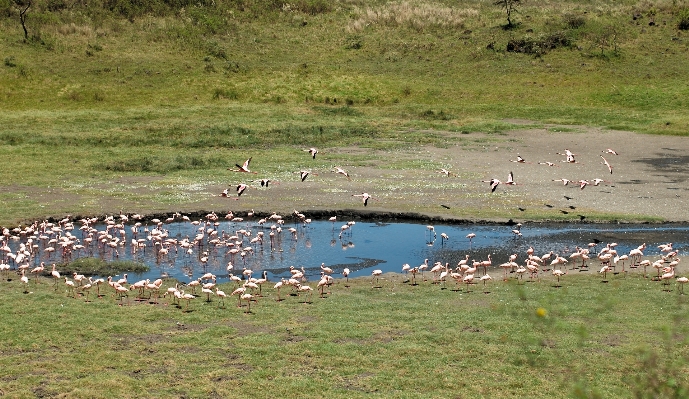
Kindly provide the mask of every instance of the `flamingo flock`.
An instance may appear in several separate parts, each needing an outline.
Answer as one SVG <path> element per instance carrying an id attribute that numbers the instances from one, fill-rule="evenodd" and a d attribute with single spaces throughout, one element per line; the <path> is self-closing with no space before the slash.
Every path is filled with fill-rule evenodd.
<path id="1" fill-rule="evenodd" d="M 246 258 L 263 251 L 279 252 L 285 217 L 274 213 L 253 223 L 230 212 L 223 217 L 211 212 L 197 221 L 177 213 L 167 218 L 146 220 L 140 215 L 112 215 L 103 219 L 85 218 L 76 221 L 66 218 L 58 222 L 38 222 L 11 230 L 5 228 L 0 239 L 0 271 L 11 284 L 10 273 L 17 273 L 24 293 L 29 293 L 32 285 L 37 289 L 52 278 L 53 291 L 63 290 L 68 297 L 90 299 L 91 292 L 95 291 L 94 301 L 111 296 L 119 305 L 131 305 L 133 301 L 155 305 L 174 305 L 189 312 L 195 302 L 217 302 L 217 308 L 225 308 L 225 298 L 237 296 L 237 306 L 249 313 L 259 300 L 269 298 L 279 302 L 296 295 L 303 303 L 312 303 L 315 290 L 321 299 L 333 294 L 335 270 L 322 262 L 319 268 L 321 275 L 315 285 L 310 285 L 304 267 L 289 267 L 289 277 L 270 283 L 267 271 L 255 272 L 247 267 Z M 490 253 L 481 259 L 471 259 L 471 254 L 464 254 L 454 267 L 449 261 L 424 262 L 416 267 L 407 263 L 402 266 L 403 282 L 415 286 L 427 281 L 424 272 L 430 272 L 430 284 L 446 289 L 449 282 L 454 282 L 455 291 L 472 292 L 472 285 L 481 284 L 484 293 L 489 294 L 494 281 L 488 272 L 497 268 L 503 269 L 503 281 L 516 280 L 518 284 L 550 280 L 554 287 L 560 287 L 572 271 L 598 267 L 603 283 L 616 274 L 625 279 L 630 270 L 643 268 L 642 277 L 661 282 L 664 290 L 669 291 L 673 280 L 681 294 L 688 279 L 676 272 L 681 259 L 673 243 L 660 244 L 651 256 L 645 243 L 625 253 L 617 253 L 617 243 L 602 244 L 594 241 L 566 253 L 547 252 L 537 257 L 532 246 L 522 255 L 515 253 L 496 265 Z M 172 281 L 172 286 L 165 286 L 165 278 L 131 281 L 126 274 L 119 278 L 109 277 L 105 280 L 74 271 L 60 273 L 57 266 L 84 256 L 115 260 L 126 251 L 134 255 L 148 251 L 160 262 L 173 256 L 206 270 L 210 258 L 230 260 L 226 264 L 227 277 L 207 271 L 198 278 L 187 281 Z M 290 216 L 296 227 L 287 228 L 292 240 L 299 240 L 312 219 L 295 210 Z M 196 237 L 173 237 L 168 229 L 177 219 L 197 229 Z M 382 289 L 388 279 L 380 268 L 371 272 L 371 285 Z M 351 235 L 355 221 L 344 223 L 339 236 Z M 341 277 L 348 289 L 350 269 L 344 268 Z M 523 240 L 519 222 L 512 231 L 516 239 Z M 232 290 L 222 290 L 218 281 L 224 277 Z M 440 232 L 443 245 L 451 240 L 449 234 Z M 477 234 L 471 233 L 464 238 L 470 246 Z M 435 240 L 435 226 L 430 225 L 425 228 Z M 646 273 L 649 266 L 656 269 L 655 276 Z M 333 233 L 337 217 L 331 217 Z M 252 218 L 256 215 L 251 210 L 245 217 Z M 264 286 L 273 288 L 273 293 L 264 291 Z M 100 287 L 111 287 L 110 294 Z M 168 303 L 161 303 L 161 298 L 169 298 Z"/>

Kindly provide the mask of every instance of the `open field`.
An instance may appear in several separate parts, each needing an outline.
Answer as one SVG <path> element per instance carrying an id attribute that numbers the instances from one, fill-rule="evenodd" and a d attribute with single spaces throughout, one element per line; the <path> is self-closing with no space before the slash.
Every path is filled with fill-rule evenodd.
<path id="1" fill-rule="evenodd" d="M 0 282 L 0 320 L 3 326 L 0 391 L 6 397 L 50 396 L 73 397 L 232 397 L 249 394 L 254 397 L 459 397 L 687 397 L 687 298 L 678 294 L 674 281 L 665 292 L 659 282 L 642 278 L 638 271 L 626 275 L 608 275 L 609 284 L 601 284 L 601 275 L 564 275 L 559 285 L 554 277 L 545 273 L 540 282 L 490 281 L 487 285 L 457 286 L 451 281 L 444 288 L 418 277 L 418 287 L 402 282 L 402 275 L 386 274 L 378 281 L 360 277 L 347 283 L 339 277 L 323 299 L 315 290 L 313 296 L 290 296 L 290 288 L 282 289 L 280 303 L 272 286 L 264 287 L 262 296 L 250 306 L 237 307 L 237 297 L 228 297 L 222 305 L 214 294 L 207 303 L 205 294 L 177 306 L 162 298 L 157 305 L 151 300 L 136 300 L 136 291 L 131 291 L 121 307 L 110 287 L 101 288 L 102 298 L 97 298 L 92 288 L 88 303 L 83 293 L 73 297 L 61 282 L 56 290 L 49 278 L 29 282 L 26 294 L 17 277 Z M 236 286 L 226 282 L 219 287 L 229 294 Z M 165 282 L 163 289 L 175 282 Z"/>

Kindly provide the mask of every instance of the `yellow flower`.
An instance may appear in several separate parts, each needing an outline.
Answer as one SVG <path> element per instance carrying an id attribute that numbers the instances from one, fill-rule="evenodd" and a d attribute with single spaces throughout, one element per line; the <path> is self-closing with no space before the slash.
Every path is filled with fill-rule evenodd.
<path id="1" fill-rule="evenodd" d="M 536 310 L 536 315 L 539 317 L 545 317 L 547 314 L 547 310 L 544 308 L 541 307 Z"/>

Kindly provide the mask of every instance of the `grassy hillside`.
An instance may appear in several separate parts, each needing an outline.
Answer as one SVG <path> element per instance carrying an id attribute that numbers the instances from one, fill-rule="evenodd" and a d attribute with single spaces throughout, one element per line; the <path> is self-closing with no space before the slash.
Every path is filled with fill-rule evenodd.
<path id="1" fill-rule="evenodd" d="M 680 1 L 528 2 L 519 7 L 514 29 L 505 29 L 505 12 L 491 1 L 445 2 L 411 2 L 304 1 L 293 4 L 278 2 L 210 2 L 205 6 L 190 2 L 184 7 L 151 4 L 147 9 L 126 8 L 127 1 L 103 1 L 104 12 L 98 2 L 83 6 L 79 2 L 57 1 L 32 6 L 26 13 L 29 40 L 24 39 L 16 7 L 5 6 L 1 47 L 4 63 L 1 73 L 3 109 L 17 113 L 41 110 L 107 110 L 140 107 L 172 108 L 219 107 L 240 104 L 266 104 L 269 115 L 280 111 L 298 115 L 318 105 L 354 105 L 365 121 L 389 114 L 409 124 L 428 111 L 444 111 L 445 125 L 456 128 L 470 126 L 472 121 L 511 117 L 599 125 L 650 132 L 682 134 L 688 126 L 681 110 L 687 108 L 686 65 L 688 44 L 678 23 L 689 7 Z M 257 115 L 258 122 L 273 118 Z M 507 51 L 509 42 L 511 49 L 531 54 Z"/>

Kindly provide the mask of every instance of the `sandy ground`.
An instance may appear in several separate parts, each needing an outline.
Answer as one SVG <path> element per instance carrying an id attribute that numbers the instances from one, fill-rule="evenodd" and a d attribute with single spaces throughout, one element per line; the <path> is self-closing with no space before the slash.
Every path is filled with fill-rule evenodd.
<path id="1" fill-rule="evenodd" d="M 541 129 L 527 129 L 498 134 L 470 133 L 445 133 L 450 144 L 447 148 L 418 147 L 392 151 L 375 151 L 357 148 L 328 149 L 320 157 L 321 161 L 329 152 L 364 153 L 371 156 L 371 162 L 364 166 L 337 165 L 349 170 L 352 181 L 329 171 L 322 171 L 301 183 L 296 176 L 271 187 L 250 189 L 237 201 L 212 196 L 193 205 L 200 210 L 230 210 L 239 211 L 253 209 L 257 212 L 290 212 L 294 210 L 316 217 L 341 212 L 381 214 L 390 216 L 472 221 L 551 220 L 595 221 L 603 216 L 618 215 L 618 221 L 658 221 L 689 222 L 689 189 L 685 184 L 689 175 L 689 139 L 680 137 L 657 136 L 574 126 L 547 126 Z M 500 184 L 492 194 L 489 184 L 481 181 L 496 178 L 505 182 L 511 170 L 517 185 Z M 360 199 L 351 195 L 366 192 L 378 199 L 364 207 Z M 575 153 L 576 163 L 563 163 L 565 148 Z M 591 184 L 582 189 L 576 182 L 583 179 L 592 183 L 597 178 L 605 180 L 597 186 Z M 447 178 L 438 171 L 442 166 L 456 175 Z M 612 175 L 604 164 L 602 154 L 613 167 Z M 574 181 L 568 185 L 553 180 L 563 178 Z M 528 163 L 512 162 L 520 154 Z M 225 187 L 209 187 L 210 191 L 219 193 Z M 609 148 L 615 150 L 619 155 L 602 152 Z M 538 162 L 552 162 L 557 166 L 547 166 Z M 305 155 L 305 169 L 311 160 Z"/>

